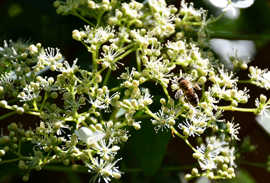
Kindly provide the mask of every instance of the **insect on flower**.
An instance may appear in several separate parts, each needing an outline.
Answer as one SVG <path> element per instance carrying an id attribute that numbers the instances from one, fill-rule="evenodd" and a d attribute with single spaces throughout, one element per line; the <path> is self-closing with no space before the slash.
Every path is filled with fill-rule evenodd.
<path id="1" fill-rule="evenodd" d="M 191 103 L 191 104 L 195 106 L 198 105 L 199 101 L 199 93 L 201 90 L 201 89 L 198 84 L 193 84 L 188 80 L 184 78 L 180 78 L 179 81 L 179 86 L 181 90 L 178 90 L 175 95 L 175 98 L 179 98 L 181 94 L 184 94 L 187 101 Z"/>

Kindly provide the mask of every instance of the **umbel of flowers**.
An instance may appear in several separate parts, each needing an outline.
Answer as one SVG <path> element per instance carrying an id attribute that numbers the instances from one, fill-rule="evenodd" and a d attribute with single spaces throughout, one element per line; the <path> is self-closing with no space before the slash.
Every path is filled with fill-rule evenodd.
<path id="1" fill-rule="evenodd" d="M 223 116 L 225 110 L 251 112 L 258 114 L 265 113 L 270 106 L 270 100 L 262 95 L 255 101 L 255 108 L 241 108 L 237 105 L 247 103 L 249 98 L 248 89 L 238 89 L 237 83 L 242 82 L 254 84 L 260 87 L 270 89 L 270 74 L 268 70 L 262 70 L 256 67 L 249 67 L 244 63 L 240 62 L 235 65 L 249 72 L 250 80 L 240 81 L 232 71 L 228 71 L 219 61 L 207 46 L 207 26 L 213 22 L 213 18 L 208 19 L 205 9 L 195 9 L 192 4 L 188 4 L 182 1 L 180 7 L 166 4 L 165 0 L 149 0 L 142 3 L 134 1 L 122 3 L 117 0 L 103 0 L 99 2 L 88 0 L 73 0 L 61 1 L 57 0 L 54 4 L 59 14 L 77 16 L 87 24 L 84 28 L 72 31 L 72 37 L 83 44 L 91 56 L 89 60 L 90 70 L 80 69 L 76 60 L 70 65 L 65 59 L 57 48 L 43 48 L 40 43 L 28 45 L 28 43 L 5 41 L 0 50 L 0 108 L 10 111 L 0 116 L 0 121 L 12 115 L 26 114 L 38 117 L 39 121 L 35 127 L 25 129 L 23 120 L 19 123 L 12 122 L 8 126 L 8 133 L 0 137 L 0 164 L 17 163 L 19 168 L 26 172 L 22 179 L 28 181 L 30 170 L 40 170 L 49 163 L 62 163 L 66 165 L 82 165 L 88 168 L 92 182 L 99 182 L 103 180 L 107 183 L 114 179 L 119 179 L 123 173 L 117 163 L 122 160 L 117 154 L 122 144 L 128 141 L 130 127 L 140 130 L 142 122 L 138 119 L 146 118 L 145 122 L 153 124 L 157 134 L 164 130 L 171 131 L 174 137 L 182 139 L 193 152 L 193 157 L 198 161 L 198 167 L 192 169 L 186 178 L 205 176 L 211 179 L 223 179 L 235 177 L 236 160 L 234 143 L 238 138 L 239 125 L 232 121 L 226 121 Z M 151 88 L 147 88 L 146 83 L 161 87 L 160 95 L 152 95 Z M 121 82 L 117 82 L 108 84 L 112 72 L 116 71 L 117 77 Z M 22 146 L 28 143 L 32 144 L 32 151 L 23 153 Z M 201 138 L 202 133 L 205 138 L 200 144 L 191 143 L 190 139 Z M 159 110 L 153 109 L 152 105 L 159 106 Z M 228 105 L 220 105 L 225 101 Z M 55 77 L 49 76 L 53 72 Z"/>

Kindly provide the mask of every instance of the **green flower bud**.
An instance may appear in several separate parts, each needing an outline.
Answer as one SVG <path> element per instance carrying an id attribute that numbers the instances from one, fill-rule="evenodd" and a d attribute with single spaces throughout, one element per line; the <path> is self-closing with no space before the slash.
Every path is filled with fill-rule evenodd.
<path id="1" fill-rule="evenodd" d="M 1 137 L 0 138 L 0 144 L 2 145 L 8 143 L 10 140 L 9 136 L 3 136 Z"/>
<path id="2" fill-rule="evenodd" d="M 0 157 L 4 156 L 5 154 L 5 150 L 1 149 L 0 150 Z"/>
<path id="3" fill-rule="evenodd" d="M 29 179 L 30 176 L 31 175 L 27 174 L 23 176 L 22 179 L 25 183 L 26 182 L 30 180 Z"/>

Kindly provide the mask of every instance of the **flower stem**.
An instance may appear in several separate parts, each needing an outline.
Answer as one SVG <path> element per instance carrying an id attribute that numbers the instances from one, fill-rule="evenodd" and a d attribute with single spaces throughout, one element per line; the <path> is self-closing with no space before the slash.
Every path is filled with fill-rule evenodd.
<path id="1" fill-rule="evenodd" d="M 141 71 L 141 62 L 139 54 L 139 49 L 137 49 L 136 52 L 136 56 L 137 68 L 140 73 Z"/>
<path id="2" fill-rule="evenodd" d="M 97 51 L 93 51 L 95 52 L 92 52 L 92 61 L 93 71 L 94 73 L 97 72 L 97 66 L 98 68 L 97 63 Z M 95 49 L 97 50 L 100 48 Z"/>
<path id="3" fill-rule="evenodd" d="M 170 99 L 170 96 L 168 92 L 167 87 L 163 84 L 161 83 L 163 90 L 168 99 Z"/>
<path id="4" fill-rule="evenodd" d="M 238 83 L 247 84 L 251 84 L 253 83 L 249 80 L 239 80 Z"/>
<path id="5" fill-rule="evenodd" d="M 232 106 L 218 106 L 218 110 L 219 109 L 227 111 L 235 111 L 244 112 L 248 112 L 257 113 L 257 108 L 240 108 Z"/>
<path id="6" fill-rule="evenodd" d="M 87 168 L 79 165 L 75 165 L 77 166 L 74 168 L 61 166 L 53 165 L 48 165 L 44 167 L 45 170 L 52 171 L 70 172 L 84 173 L 88 173 Z"/>
<path id="7" fill-rule="evenodd" d="M 197 150 L 191 145 L 186 136 L 181 135 L 174 127 L 171 127 L 171 129 L 174 135 L 175 134 L 176 135 L 185 141 L 186 144 L 195 152 L 197 152 Z"/>
<path id="8" fill-rule="evenodd" d="M 148 107 L 145 107 L 145 113 L 149 115 L 155 119 L 157 120 L 161 120 L 157 117 L 159 116 L 157 116 L 153 113 L 152 112 Z"/>
<path id="9" fill-rule="evenodd" d="M 267 167 L 266 163 L 251 162 L 246 161 L 240 161 L 240 164 L 253 166 L 261 168 L 266 168 Z"/>
<path id="10" fill-rule="evenodd" d="M 16 115 L 16 111 L 12 111 L 10 112 L 9 112 L 0 116 L 0 120 L 2 120 L 9 117 L 10 116 L 14 115 L 15 113 Z"/>
<path id="11" fill-rule="evenodd" d="M 113 62 L 115 63 L 119 60 L 120 60 L 128 55 L 136 49 L 137 48 L 132 48 L 134 49 L 131 49 L 127 51 L 126 52 L 115 59 L 114 60 Z"/>
<path id="12" fill-rule="evenodd" d="M 44 97 L 44 98 L 41 105 L 40 110 L 42 110 L 48 97 L 48 93 L 46 91 Z"/>
<path id="13" fill-rule="evenodd" d="M 106 85 L 109 78 L 111 74 L 111 69 L 108 69 L 107 73 L 106 74 L 103 82 L 103 86 L 105 86 Z"/>
<path id="14" fill-rule="evenodd" d="M 209 21 L 207 21 L 207 25 L 214 23 L 221 19 L 225 14 L 225 12 L 222 13 L 218 16 L 212 19 L 209 19 Z"/>
<path id="15" fill-rule="evenodd" d="M 94 26 L 94 24 L 89 21 L 78 13 L 76 12 L 75 12 L 71 14 L 79 18 L 88 24 L 92 26 Z"/>

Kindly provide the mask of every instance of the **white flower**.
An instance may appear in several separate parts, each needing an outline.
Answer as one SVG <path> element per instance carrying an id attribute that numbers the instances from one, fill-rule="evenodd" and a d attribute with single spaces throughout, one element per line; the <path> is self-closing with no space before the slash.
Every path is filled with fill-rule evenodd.
<path id="1" fill-rule="evenodd" d="M 249 68 L 249 72 L 250 72 L 249 76 L 253 83 L 254 84 L 260 87 L 264 88 L 268 90 L 270 89 L 270 71 L 267 69 L 263 69 L 263 70 L 257 67 L 250 66 L 252 67 Z"/>
<path id="2" fill-rule="evenodd" d="M 106 28 L 101 27 L 97 28 L 90 28 L 89 26 L 85 26 L 85 34 L 87 35 L 87 39 L 84 40 L 84 42 L 88 44 L 92 44 L 93 47 L 88 51 L 92 51 L 96 50 L 96 45 L 101 45 L 101 44 L 106 42 L 110 39 L 114 37 L 114 32 L 115 32 L 113 28 L 109 26 L 105 27 Z"/>
<path id="3" fill-rule="evenodd" d="M 78 68 L 77 64 L 76 66 L 78 60 L 76 59 L 75 59 L 71 67 L 70 64 L 66 61 L 63 62 L 63 66 L 58 69 L 60 72 L 68 74 L 72 74 L 75 73 L 75 72 Z"/>
<path id="4" fill-rule="evenodd" d="M 49 48 L 51 47 L 47 48 L 43 51 L 42 51 L 38 57 L 38 60 L 44 64 L 45 65 L 49 65 L 53 64 L 59 60 L 62 59 L 62 55 L 59 50 L 58 48 Z"/>
<path id="5" fill-rule="evenodd" d="M 151 57 L 149 61 L 146 63 L 145 64 L 145 68 L 143 72 L 145 76 L 150 78 L 151 79 L 158 81 L 164 85 L 167 86 L 167 85 L 169 82 L 169 81 L 168 77 L 172 76 L 171 71 L 172 70 L 174 69 L 175 65 L 173 65 L 163 60 L 163 58 L 161 57 L 157 59 L 158 58 Z"/>
<path id="6" fill-rule="evenodd" d="M 110 161 L 106 161 L 103 159 L 96 158 L 92 160 L 91 164 L 87 164 L 87 165 L 89 168 L 89 172 L 93 172 L 96 173 L 90 181 L 92 183 L 100 183 L 102 177 L 105 182 L 105 183 L 109 183 L 111 181 L 111 177 L 117 179 L 121 178 L 121 173 L 118 169 L 118 167 L 115 167 L 115 165 L 120 159 L 117 160 L 113 162 Z"/>
<path id="7" fill-rule="evenodd" d="M 13 71 L 9 72 L 6 72 L 0 75 L 0 85 L 10 84 L 17 79 L 17 76 L 15 72 Z"/>
<path id="8" fill-rule="evenodd" d="M 115 59 L 123 53 L 122 51 L 119 51 L 119 49 L 116 49 L 111 46 L 109 47 L 108 45 L 107 47 L 103 46 L 107 49 L 104 49 L 104 52 L 101 53 L 102 57 L 99 62 L 106 68 L 108 67 L 113 70 L 116 70 L 117 66 L 116 64 L 117 64 Z"/>
<path id="9" fill-rule="evenodd" d="M 254 0 L 209 0 L 211 4 L 212 3 L 215 6 L 219 8 L 223 9 L 223 11 L 232 11 L 232 14 L 237 14 L 238 8 L 247 8 L 251 6 L 254 2 Z"/>
<path id="10" fill-rule="evenodd" d="M 257 117 L 256 115 L 256 121 L 260 124 L 258 125 L 262 126 L 267 133 L 270 134 L 270 122 L 269 124 L 270 120 L 270 110 L 268 109 L 269 110 L 265 109 L 263 113 L 258 115 Z"/>
<path id="11" fill-rule="evenodd" d="M 97 155 L 98 153 L 104 160 L 108 160 L 112 159 L 117 152 L 120 148 L 119 146 L 113 145 L 114 141 L 113 139 L 109 139 L 109 140 L 107 143 L 105 139 L 100 140 L 99 142 L 94 144 L 93 149 L 97 151 Z"/>
<path id="12" fill-rule="evenodd" d="M 101 109 L 105 109 L 105 112 L 109 112 L 109 106 L 114 98 L 120 95 L 119 94 L 118 92 L 117 92 L 113 94 L 110 97 L 109 92 L 109 90 L 107 90 L 102 94 L 101 94 L 94 99 L 90 98 L 89 100 L 93 107 L 96 108 Z"/>
<path id="13" fill-rule="evenodd" d="M 153 125 L 156 125 L 155 129 L 156 133 L 160 128 L 162 132 L 164 130 L 162 129 L 167 129 L 174 125 L 175 123 L 174 116 L 168 112 L 164 112 L 164 109 L 159 110 L 157 113 L 155 113 L 158 118 L 160 119 L 156 120 L 158 119 L 151 119 Z"/>
<path id="14" fill-rule="evenodd" d="M 214 136 L 211 137 L 207 137 L 206 140 L 206 144 L 207 145 L 203 144 L 199 147 L 197 147 L 197 152 L 195 153 L 197 157 L 199 164 L 203 171 L 204 170 L 212 170 L 224 164 L 226 164 L 230 166 L 230 167 L 234 167 L 236 166 L 234 162 L 235 158 L 234 153 L 234 147 L 230 148 L 228 142 L 226 142 L 221 139 Z"/>
<path id="15" fill-rule="evenodd" d="M 75 131 L 75 133 L 79 139 L 86 143 L 87 145 L 91 145 L 101 140 L 106 135 L 101 131 L 97 130 L 95 131 L 86 127 L 81 127 L 80 129 Z"/>
<path id="16" fill-rule="evenodd" d="M 20 95 L 16 96 L 20 99 L 20 102 L 23 102 L 30 101 L 38 97 L 39 95 L 39 93 L 38 88 L 37 90 L 34 86 L 33 88 L 33 82 L 31 86 L 31 83 L 30 85 L 26 85 L 23 89 L 23 91 L 18 94 Z"/>
<path id="17" fill-rule="evenodd" d="M 236 40 L 216 39 L 211 39 L 210 42 L 210 46 L 213 51 L 216 52 L 221 59 L 225 66 L 231 69 L 233 68 L 233 64 L 232 63 L 231 58 L 234 58 L 243 62 L 246 63 L 250 62 L 254 56 L 256 52 L 256 50 L 255 45 L 253 41 L 245 40 Z"/>
<path id="18" fill-rule="evenodd" d="M 235 124 L 231 122 L 229 122 L 226 124 L 229 134 L 230 134 L 232 139 L 239 140 L 240 140 L 237 135 L 239 134 L 239 131 L 238 130 L 240 129 L 240 125 L 238 124 L 239 123 Z"/>
<path id="19" fill-rule="evenodd" d="M 187 120 L 182 124 L 181 122 L 178 127 L 183 130 L 184 135 L 192 136 L 194 137 L 196 135 L 200 135 L 205 131 L 207 123 L 206 124 L 207 118 L 203 117 L 193 117 L 190 122 Z"/>

